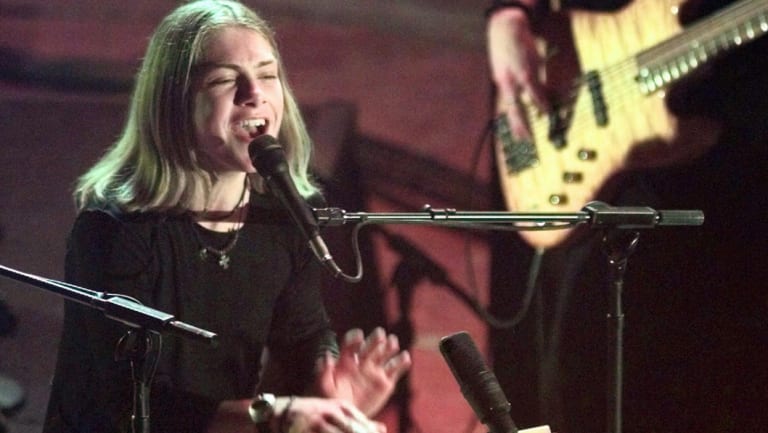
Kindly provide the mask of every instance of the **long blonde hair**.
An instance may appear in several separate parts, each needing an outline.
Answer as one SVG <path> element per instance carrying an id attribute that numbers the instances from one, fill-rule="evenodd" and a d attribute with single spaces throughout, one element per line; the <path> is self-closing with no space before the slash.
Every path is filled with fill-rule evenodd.
<path id="1" fill-rule="evenodd" d="M 213 181 L 211 174 L 202 169 L 197 158 L 192 117 L 192 98 L 191 89 L 193 68 L 202 57 L 206 38 L 215 30 L 230 26 L 241 26 L 256 31 L 270 43 L 278 62 L 285 102 L 283 120 L 278 138 L 285 150 L 293 178 L 300 193 L 307 196 L 317 191 L 309 176 L 308 170 L 311 153 L 311 142 L 294 96 L 287 82 L 273 31 L 270 26 L 251 9 L 235 0 L 197 0 L 178 7 L 165 18 L 154 32 L 136 79 L 126 122 L 120 136 L 91 168 L 78 179 L 74 193 L 77 209 L 115 207 L 123 211 L 182 211 L 188 209 L 195 194 L 207 194 Z"/>

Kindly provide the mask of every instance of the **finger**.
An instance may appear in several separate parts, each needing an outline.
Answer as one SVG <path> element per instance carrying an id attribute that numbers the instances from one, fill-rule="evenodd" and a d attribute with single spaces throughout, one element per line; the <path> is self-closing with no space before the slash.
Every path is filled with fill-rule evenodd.
<path id="1" fill-rule="evenodd" d="M 398 336 L 394 334 L 390 334 L 387 340 L 387 344 L 385 350 L 385 357 L 389 358 L 400 352 L 399 340 Z"/>
<path id="2" fill-rule="evenodd" d="M 322 395 L 330 395 L 335 388 L 335 380 L 334 376 L 336 360 L 330 352 L 326 352 L 323 357 L 320 357 L 316 362 L 316 377 L 315 382 L 318 389 Z"/>
<path id="3" fill-rule="evenodd" d="M 353 405 L 346 402 L 342 404 L 342 408 L 348 416 L 346 420 L 345 429 L 348 433 L 375 433 L 380 431 L 380 426 L 375 422 L 369 419 L 369 418 Z"/>
<path id="4" fill-rule="evenodd" d="M 319 431 L 322 433 L 347 433 L 346 429 L 343 428 L 332 424 L 324 424 L 319 427 Z"/>
<path id="5" fill-rule="evenodd" d="M 375 433 L 386 433 L 387 431 L 387 429 L 386 424 L 380 422 L 374 421 Z"/>
<path id="6" fill-rule="evenodd" d="M 348 427 L 348 433 L 376 433 L 381 431 L 381 427 L 372 421 L 366 420 L 365 421 L 351 420 L 347 427 Z M 386 429 L 383 430 L 386 431 Z"/>
<path id="7" fill-rule="evenodd" d="M 366 360 L 378 365 L 383 365 L 400 352 L 399 340 L 397 336 L 392 333 L 385 338 L 387 339 L 377 344 L 376 348 L 371 348 L 370 353 L 367 354 Z"/>
<path id="8" fill-rule="evenodd" d="M 340 351 L 339 360 L 340 364 L 345 365 L 356 365 L 359 361 L 359 355 L 365 343 L 363 331 L 359 329 L 352 329 L 345 334 Z"/>
<path id="9" fill-rule="evenodd" d="M 323 374 L 328 371 L 333 369 L 333 367 L 336 362 L 333 355 L 330 351 L 326 351 L 323 355 L 316 360 L 315 367 L 316 373 Z"/>
<path id="10" fill-rule="evenodd" d="M 368 336 L 359 351 L 361 358 L 367 358 L 373 354 L 377 354 L 381 357 L 381 351 L 386 347 L 387 336 L 383 328 L 377 327 Z"/>
<path id="11" fill-rule="evenodd" d="M 393 381 L 397 381 L 401 377 L 409 370 L 412 364 L 412 360 L 408 351 L 402 351 L 396 356 L 391 358 L 385 363 L 384 368 L 385 372 Z"/>
<path id="12" fill-rule="evenodd" d="M 536 80 L 530 81 L 522 81 L 520 87 L 520 100 L 523 104 L 531 107 L 535 109 L 538 116 L 549 111 L 549 104 L 545 96 L 541 83 Z"/>
<path id="13" fill-rule="evenodd" d="M 517 88 L 510 75 L 510 79 L 501 80 L 497 82 L 498 100 L 500 103 L 500 109 L 505 111 L 509 106 L 516 105 L 518 101 L 516 89 Z"/>
<path id="14" fill-rule="evenodd" d="M 355 347 L 357 351 L 366 339 L 362 330 L 358 328 L 353 328 L 346 332 L 343 341 L 343 346 L 348 346 Z"/>
<path id="15" fill-rule="evenodd" d="M 527 124 L 524 118 L 523 113 L 519 104 L 515 103 L 508 106 L 506 112 L 509 128 L 513 138 L 517 140 L 531 140 L 531 134 Z"/>
<path id="16" fill-rule="evenodd" d="M 516 140 L 530 140 L 531 136 L 530 131 L 524 118 L 520 100 L 522 88 L 512 76 L 512 74 L 508 74 L 508 79 L 498 81 L 497 84 L 499 107 L 502 113 L 506 115 L 508 126 L 512 136 Z"/>

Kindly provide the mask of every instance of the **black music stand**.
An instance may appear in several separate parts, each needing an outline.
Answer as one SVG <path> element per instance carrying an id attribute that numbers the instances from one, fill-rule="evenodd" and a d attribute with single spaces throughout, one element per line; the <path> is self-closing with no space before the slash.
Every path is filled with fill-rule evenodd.
<path id="1" fill-rule="evenodd" d="M 209 331 L 175 320 L 174 316 L 142 305 L 136 301 L 120 295 L 94 291 L 64 282 L 48 279 L 22 272 L 0 265 L 0 275 L 53 292 L 71 301 L 77 302 L 102 311 L 106 317 L 129 326 L 131 328 L 116 344 L 116 358 L 129 360 L 131 364 L 133 387 L 133 396 L 132 429 L 134 433 L 150 433 L 149 397 L 150 387 L 162 346 L 162 333 L 167 332 L 213 346 L 217 345 L 217 335 Z"/>

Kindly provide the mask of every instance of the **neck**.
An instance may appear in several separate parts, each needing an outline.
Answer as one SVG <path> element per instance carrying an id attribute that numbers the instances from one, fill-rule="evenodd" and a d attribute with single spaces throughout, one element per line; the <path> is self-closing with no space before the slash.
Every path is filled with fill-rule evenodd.
<path id="1" fill-rule="evenodd" d="M 207 197 L 197 200 L 198 204 L 192 211 L 196 221 L 202 226 L 215 231 L 228 231 L 240 228 L 244 219 L 250 194 L 248 181 L 244 172 L 234 172 L 218 176 Z"/>

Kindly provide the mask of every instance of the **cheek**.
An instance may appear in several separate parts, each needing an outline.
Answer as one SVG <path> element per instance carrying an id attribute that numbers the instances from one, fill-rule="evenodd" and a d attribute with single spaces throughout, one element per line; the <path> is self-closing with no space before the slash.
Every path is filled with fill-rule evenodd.
<path id="1" fill-rule="evenodd" d="M 195 131 L 195 136 L 199 143 L 204 143 L 213 136 L 220 136 L 223 132 L 221 129 L 221 109 L 218 109 L 215 103 L 215 100 L 202 94 L 195 98 L 193 113 L 193 119 Z"/>
<path id="2" fill-rule="evenodd" d="M 276 134 L 280 129 L 281 125 L 284 115 L 284 97 L 281 91 L 278 96 L 274 100 L 274 106 L 276 121 L 275 130 Z"/>
<path id="3" fill-rule="evenodd" d="M 196 139 L 200 142 L 206 130 L 212 110 L 212 105 L 209 99 L 201 95 L 197 95 L 194 100 L 193 119 Z"/>

